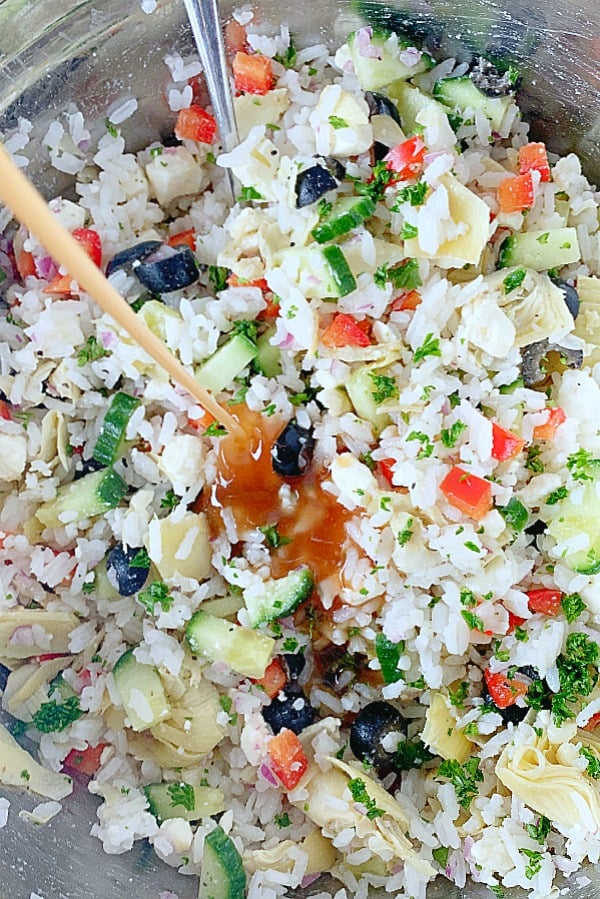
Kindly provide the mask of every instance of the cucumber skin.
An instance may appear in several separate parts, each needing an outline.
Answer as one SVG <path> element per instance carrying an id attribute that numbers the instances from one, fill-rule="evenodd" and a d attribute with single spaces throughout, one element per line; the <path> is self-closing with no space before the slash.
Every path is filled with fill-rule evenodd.
<path id="1" fill-rule="evenodd" d="M 271 637 L 257 633 L 251 629 L 207 613 L 199 608 L 189 621 L 186 629 L 185 638 L 193 654 L 202 656 L 211 661 L 222 661 L 238 673 L 251 678 L 261 678 L 273 655 L 275 642 Z"/>
<path id="2" fill-rule="evenodd" d="M 181 805 L 173 805 L 168 789 L 174 784 L 166 783 L 148 784 L 142 789 L 147 798 L 149 810 L 157 819 L 159 823 L 174 818 L 182 818 L 187 821 L 196 821 L 223 811 L 225 806 L 223 793 L 219 790 L 201 787 L 194 787 L 195 799 L 194 809 L 189 810 Z M 204 791 L 209 790 L 214 794 L 212 810 L 197 808 L 203 802 L 207 806 L 207 799 L 201 797 L 199 803 L 197 791 Z M 223 803 L 218 807 L 216 801 L 218 792 Z"/>
<path id="3" fill-rule="evenodd" d="M 137 732 L 144 731 L 156 725 L 168 715 L 168 705 L 160 677 L 156 669 L 151 666 L 138 662 L 133 653 L 133 649 L 129 649 L 119 657 L 113 668 L 113 678 L 126 713 L 130 720 L 130 726 Z M 149 669 L 149 675 L 152 679 L 153 685 L 157 690 L 157 694 L 152 697 L 153 703 L 146 697 L 149 704 L 157 706 L 159 702 L 163 704 L 163 710 L 159 715 L 155 715 L 155 720 L 149 723 L 140 718 L 134 710 L 129 708 L 129 691 L 124 691 L 131 678 L 131 685 L 144 693 L 142 686 L 143 681 L 141 676 L 144 669 Z M 135 717 L 135 723 L 132 719 L 132 713 Z M 143 726 L 135 726 L 136 722 Z"/>
<path id="4" fill-rule="evenodd" d="M 232 840 L 224 831 L 219 825 L 205 837 L 198 899 L 245 899 L 247 878 L 243 866 L 241 857 Z"/>
<path id="5" fill-rule="evenodd" d="M 194 375 L 199 384 L 214 394 L 220 393 L 224 389 L 229 386 L 234 379 L 257 356 L 257 348 L 255 343 L 243 334 L 236 334 L 225 343 L 207 360 L 197 368 Z"/>
<path id="6" fill-rule="evenodd" d="M 58 516 L 67 511 L 74 511 L 78 513 L 77 518 L 69 523 L 77 523 L 83 519 L 95 517 L 117 506 L 126 493 L 127 485 L 118 473 L 111 468 L 92 472 L 77 480 L 71 482 L 60 489 L 55 499 L 42 504 L 36 513 L 38 520 L 46 527 L 64 527 Z"/>
<path id="7" fill-rule="evenodd" d="M 323 248 L 322 253 L 331 270 L 333 279 L 339 292 L 339 296 L 343 297 L 353 292 L 357 287 L 357 283 L 345 257 L 343 252 L 337 244 L 332 244 Z"/>
<path id="8" fill-rule="evenodd" d="M 123 392 L 118 392 L 114 397 L 104 419 L 93 453 L 93 458 L 102 465 L 111 466 L 121 454 L 123 448 L 125 431 L 132 414 L 139 406 L 142 401 Z"/>
<path id="9" fill-rule="evenodd" d="M 579 261 L 580 253 L 576 229 L 572 228 L 564 228 L 549 232 L 538 231 L 522 232 L 510 235 L 501 244 L 498 260 L 498 268 L 500 269 L 516 265 L 523 265 L 536 271 L 542 271 Z M 538 237 L 548 234 L 546 243 L 539 243 Z M 564 244 L 571 244 L 567 248 Z"/>
<path id="10" fill-rule="evenodd" d="M 376 209 L 376 205 L 368 196 L 359 198 L 351 198 L 355 201 L 351 204 L 344 202 L 335 205 L 327 219 L 313 229 L 311 234 L 318 243 L 324 243 L 346 234 L 361 225 L 368 218 L 373 215 Z"/>
<path id="11" fill-rule="evenodd" d="M 255 628 L 281 618 L 285 617 L 295 611 L 297 607 L 309 597 L 314 587 L 315 581 L 314 576 L 309 567 L 304 565 L 282 578 L 266 581 L 264 585 L 264 593 L 245 601 L 250 620 L 251 626 Z"/>

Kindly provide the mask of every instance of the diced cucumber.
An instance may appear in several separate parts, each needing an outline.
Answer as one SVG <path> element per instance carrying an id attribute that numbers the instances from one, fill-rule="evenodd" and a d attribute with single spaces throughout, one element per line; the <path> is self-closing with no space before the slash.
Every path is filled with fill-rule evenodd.
<path id="1" fill-rule="evenodd" d="M 333 206 L 331 212 L 311 231 L 312 235 L 318 243 L 324 243 L 344 235 L 358 227 L 368 218 L 374 214 L 376 205 L 370 197 L 364 196 L 360 197 L 343 197 Z"/>
<path id="2" fill-rule="evenodd" d="M 216 350 L 216 352 L 195 371 L 195 378 L 201 386 L 215 394 L 219 393 L 231 384 L 235 377 L 243 371 L 257 355 L 257 344 L 245 334 L 236 333 L 229 340 Z"/>
<path id="3" fill-rule="evenodd" d="M 383 430 L 390 422 L 388 413 L 382 412 L 373 395 L 374 385 L 371 375 L 376 370 L 371 366 L 364 366 L 356 369 L 351 373 L 345 386 L 356 413 L 359 417 L 371 422 L 377 431 Z"/>
<path id="4" fill-rule="evenodd" d="M 193 616 L 186 627 L 186 639 L 193 653 L 201 655 L 214 662 L 225 662 L 231 669 L 244 676 L 258 678 L 263 676 L 275 649 L 275 640 L 250 629 L 212 615 L 200 609 Z"/>
<path id="5" fill-rule="evenodd" d="M 304 565 L 281 578 L 265 581 L 260 592 L 249 590 L 244 591 L 244 600 L 249 617 L 251 625 L 255 627 L 289 615 L 304 601 L 309 597 L 314 587 L 314 575 L 308 566 Z"/>
<path id="6" fill-rule="evenodd" d="M 34 515 L 46 527 L 60 527 L 68 523 L 79 523 L 86 519 L 96 517 L 117 506 L 126 493 L 127 485 L 118 473 L 111 468 L 106 468 L 89 474 L 60 488 L 55 499 L 43 503 Z"/>
<path id="7" fill-rule="evenodd" d="M 134 655 L 133 650 L 127 650 L 115 663 L 113 673 L 115 684 L 128 719 L 129 726 L 136 731 L 143 731 L 154 726 L 169 716 L 170 710 L 162 682 L 157 670 L 152 666 L 139 662 Z"/>
<path id="8" fill-rule="evenodd" d="M 237 618 L 238 612 L 245 606 L 241 595 L 227 594 L 225 596 L 204 600 L 202 605 L 203 611 L 220 618 Z"/>
<path id="9" fill-rule="evenodd" d="M 357 288 L 357 283 L 346 258 L 343 252 L 337 244 L 332 244 L 323 248 L 322 252 L 325 259 L 329 266 L 340 297 L 346 296 Z"/>
<path id="10" fill-rule="evenodd" d="M 498 267 L 503 268 L 518 265 L 522 265 L 537 271 L 544 271 L 557 267 L 561 267 L 579 261 L 581 254 L 576 229 L 572 227 L 568 227 L 545 231 L 533 231 L 516 233 L 506 238 L 501 245 L 498 260 Z"/>
<path id="11" fill-rule="evenodd" d="M 506 112 L 512 101 L 512 96 L 508 95 L 497 97 L 491 97 L 482 92 L 474 83 L 468 75 L 457 77 L 450 77 L 441 79 L 435 83 L 432 94 L 434 99 L 438 100 L 450 109 L 463 113 L 469 109 L 475 111 L 480 110 L 489 120 L 493 131 L 499 131 Z"/>
<path id="12" fill-rule="evenodd" d="M 246 877 L 241 857 L 233 842 L 220 825 L 206 836 L 204 842 L 198 899 L 244 899 L 246 891 Z"/>
<path id="13" fill-rule="evenodd" d="M 48 689 L 48 696 L 51 697 L 56 692 L 58 693 L 62 702 L 77 696 L 76 692 L 66 681 L 62 673 L 59 673 L 50 683 Z"/>
<path id="14" fill-rule="evenodd" d="M 272 345 L 270 341 L 276 331 L 275 326 L 268 328 L 257 340 L 257 352 L 254 362 L 254 367 L 258 372 L 266 377 L 276 377 L 282 372 L 281 359 L 281 352 L 279 347 Z"/>
<path id="15" fill-rule="evenodd" d="M 157 818 L 158 822 L 174 818 L 181 818 L 187 821 L 195 821 L 218 814 L 225 810 L 225 801 L 223 791 L 218 788 L 213 788 L 206 786 L 195 786 L 181 782 L 174 783 L 158 783 L 146 785 L 143 789 L 147 799 L 150 812 Z"/>
<path id="16" fill-rule="evenodd" d="M 548 523 L 547 533 L 560 544 L 571 539 L 576 540 L 583 535 L 587 536 L 588 542 L 585 548 L 564 553 L 561 557 L 567 566 L 578 573 L 588 576 L 600 574 L 600 463 L 586 465 L 585 476 L 591 480 L 583 481 L 575 488 L 557 505 L 552 507 L 554 516 Z"/>
<path id="17" fill-rule="evenodd" d="M 123 392 L 118 392 L 113 398 L 110 406 L 105 415 L 93 453 L 93 458 L 102 465 L 108 466 L 113 464 L 122 454 L 127 426 L 133 413 L 139 406 L 141 401 Z"/>
<path id="18" fill-rule="evenodd" d="M 394 81 L 401 79 L 405 80 L 430 69 L 435 64 L 432 58 L 428 53 L 423 53 L 420 59 L 415 65 L 410 67 L 404 64 L 400 58 L 400 53 L 405 47 L 400 43 L 386 31 L 375 31 L 370 40 L 370 45 L 378 51 L 378 56 L 366 56 L 361 53 L 359 31 L 349 35 L 348 44 L 349 57 L 353 62 L 356 75 L 363 90 L 378 90 Z"/>
<path id="19" fill-rule="evenodd" d="M 447 110 L 438 102 L 415 87 L 408 84 L 404 81 L 396 81 L 386 88 L 388 96 L 396 102 L 403 129 L 407 136 L 423 133 L 423 127 L 417 120 L 417 116 L 427 107 L 433 105 L 437 106 L 446 114 Z"/>
<path id="20" fill-rule="evenodd" d="M 321 247 L 315 244 L 305 247 L 299 247 L 287 248 L 276 253 L 274 259 L 274 268 L 282 270 L 286 276 L 302 293 L 308 299 L 321 299 L 338 298 L 340 294 L 330 266 L 325 259 Z"/>

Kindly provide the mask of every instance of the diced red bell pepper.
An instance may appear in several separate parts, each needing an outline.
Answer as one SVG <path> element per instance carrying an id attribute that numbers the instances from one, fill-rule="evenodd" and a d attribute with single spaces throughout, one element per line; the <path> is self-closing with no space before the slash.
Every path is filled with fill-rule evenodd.
<path id="1" fill-rule="evenodd" d="M 262 687 L 268 696 L 272 699 L 278 695 L 285 686 L 287 682 L 287 675 L 283 665 L 279 658 L 275 657 L 271 661 L 267 667 L 262 678 L 254 680 L 254 683 Z"/>
<path id="2" fill-rule="evenodd" d="M 388 482 L 390 486 L 394 486 L 393 483 L 393 468 L 396 463 L 395 459 L 390 458 L 381 460 L 377 464 L 379 470 L 381 474 Z"/>
<path id="3" fill-rule="evenodd" d="M 521 627 L 525 622 L 527 620 L 516 615 L 512 612 L 508 610 L 508 629 L 507 633 L 512 633 L 517 627 Z"/>
<path id="4" fill-rule="evenodd" d="M 196 231 L 192 228 L 170 236 L 166 241 L 168 245 L 172 247 L 183 246 L 187 246 L 195 252 L 196 246 Z"/>
<path id="5" fill-rule="evenodd" d="M 342 347 L 346 346 L 365 347 L 370 345 L 371 341 L 362 324 L 358 322 L 351 316 L 345 313 L 337 313 L 334 317 L 321 336 L 321 340 L 324 345 L 330 347 Z"/>
<path id="6" fill-rule="evenodd" d="M 308 766 L 308 760 L 298 736 L 291 730 L 284 728 L 272 738 L 268 745 L 268 751 L 271 769 L 286 790 L 293 790 L 300 781 Z"/>
<path id="7" fill-rule="evenodd" d="M 88 228 L 78 228 L 73 230 L 72 235 L 75 239 L 82 247 L 91 260 L 100 268 L 102 260 L 102 245 L 100 236 L 95 230 Z"/>
<path id="8" fill-rule="evenodd" d="M 234 273 L 231 273 L 226 280 L 229 287 L 257 287 L 264 291 L 269 289 L 267 281 L 263 278 L 254 280 L 249 280 L 241 278 Z"/>
<path id="9" fill-rule="evenodd" d="M 411 290 L 394 299 L 390 305 L 390 311 L 413 311 L 422 303 L 422 298 L 419 292 L 415 290 Z"/>
<path id="10" fill-rule="evenodd" d="M 552 439 L 555 435 L 557 430 L 566 421 L 566 415 L 563 409 L 559 407 L 554 407 L 547 410 L 548 414 L 547 420 L 542 424 L 534 426 L 533 435 L 534 439 L 543 440 Z"/>
<path id="11" fill-rule="evenodd" d="M 600 712 L 593 715 L 583 727 L 582 729 L 589 732 L 593 732 L 600 724 Z"/>
<path id="12" fill-rule="evenodd" d="M 199 105 L 191 105 L 190 107 L 180 110 L 178 114 L 174 131 L 176 137 L 180 140 L 187 139 L 207 144 L 211 144 L 214 140 L 217 132 L 217 124 L 214 117 Z"/>
<path id="13" fill-rule="evenodd" d="M 70 274 L 57 274 L 44 290 L 43 293 L 53 296 L 70 296 L 74 295 L 75 291 L 73 286 L 74 280 Z"/>
<path id="14" fill-rule="evenodd" d="M 89 776 L 93 776 L 97 771 L 100 766 L 100 760 L 103 752 L 108 744 L 104 743 L 100 743 L 95 746 L 89 746 L 83 750 L 72 749 L 63 761 L 63 769 L 75 773 L 80 773 Z"/>
<path id="15" fill-rule="evenodd" d="M 561 604 L 562 594 L 560 590 L 545 588 L 537 588 L 527 592 L 529 610 L 534 613 L 542 613 L 551 616 L 556 616 L 561 609 Z"/>
<path id="16" fill-rule="evenodd" d="M 397 180 L 402 181 L 412 179 L 421 173 L 426 152 L 426 148 L 425 144 L 420 136 L 414 136 L 393 148 L 388 153 L 384 158 L 387 169 L 394 172 L 397 176 Z"/>
<path id="17" fill-rule="evenodd" d="M 534 188 L 533 179 L 530 171 L 523 174 L 506 178 L 499 185 L 497 194 L 500 211 L 504 213 L 512 213 L 526 210 L 531 208 L 534 203 Z"/>
<path id="18" fill-rule="evenodd" d="M 28 276 L 35 276 L 37 275 L 34 258 L 32 254 L 26 250 L 22 250 L 16 258 L 16 266 L 20 276 L 24 279 Z"/>
<path id="19" fill-rule="evenodd" d="M 0 400 L 0 418 L 7 420 L 12 420 L 12 415 L 8 403 Z"/>
<path id="20" fill-rule="evenodd" d="M 188 416 L 188 426 L 203 435 L 207 429 L 216 421 L 215 417 L 205 409 L 201 407 L 199 417 L 192 418 Z"/>
<path id="21" fill-rule="evenodd" d="M 501 427 L 493 421 L 492 426 L 492 457 L 498 461 L 507 461 L 518 455 L 523 449 L 527 442 L 510 431 Z"/>
<path id="22" fill-rule="evenodd" d="M 534 170 L 539 172 L 543 183 L 551 180 L 551 171 L 547 156 L 546 147 L 543 142 L 532 142 L 519 149 L 519 161 L 520 173 L 523 174 Z"/>
<path id="23" fill-rule="evenodd" d="M 261 95 L 265 94 L 273 87 L 273 74 L 270 58 L 257 54 L 249 54 L 239 50 L 235 55 L 232 66 L 236 91 Z"/>
<path id="24" fill-rule="evenodd" d="M 247 35 L 246 30 L 236 19 L 232 19 L 225 25 L 224 34 L 225 45 L 228 52 L 243 51 L 247 49 Z"/>
<path id="25" fill-rule="evenodd" d="M 440 484 L 440 489 L 450 503 L 456 508 L 476 520 L 483 518 L 492 509 L 492 491 L 490 482 L 473 474 L 470 474 L 459 466 L 454 466 L 448 473 Z"/>
<path id="26" fill-rule="evenodd" d="M 488 691 L 494 703 L 498 708 L 503 709 L 514 705 L 519 697 L 527 695 L 528 689 L 528 685 L 521 681 L 513 679 L 509 679 L 506 675 L 500 672 L 492 673 L 490 669 L 486 669 L 484 673 L 484 677 Z"/>

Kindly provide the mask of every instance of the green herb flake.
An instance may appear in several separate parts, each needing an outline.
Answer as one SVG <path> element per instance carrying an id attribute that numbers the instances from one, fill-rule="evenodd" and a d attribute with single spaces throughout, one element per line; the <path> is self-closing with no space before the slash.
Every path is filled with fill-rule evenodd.
<path id="1" fill-rule="evenodd" d="M 549 232 L 545 232 L 541 234 L 536 238 L 537 242 L 543 245 L 547 244 L 549 239 Z"/>
<path id="2" fill-rule="evenodd" d="M 483 633 L 485 630 L 485 626 L 481 618 L 471 611 L 462 609 L 461 614 L 470 629 L 479 631 Z"/>
<path id="3" fill-rule="evenodd" d="M 529 635 L 527 630 L 521 626 L 517 626 L 514 631 L 514 635 L 515 639 L 519 642 L 527 642 L 529 639 Z"/>
<path id="4" fill-rule="evenodd" d="M 91 580 L 87 580 L 83 583 L 82 588 L 82 592 L 86 595 L 90 595 L 94 591 L 96 584 L 96 576 L 93 572 Z"/>
<path id="5" fill-rule="evenodd" d="M 541 815 L 535 824 L 527 824 L 526 829 L 530 837 L 540 843 L 544 843 L 551 829 L 551 823 L 549 819 L 542 815 Z"/>
<path id="6" fill-rule="evenodd" d="M 595 780 L 600 779 L 600 757 L 596 754 L 588 747 L 582 746 L 579 751 L 580 756 L 586 759 L 588 763 L 585 773 Z"/>
<path id="7" fill-rule="evenodd" d="M 227 288 L 227 282 L 229 275 L 229 270 L 225 267 L 214 265 L 210 265 L 208 268 L 208 276 L 215 293 L 219 293 Z"/>
<path id="8" fill-rule="evenodd" d="M 418 450 L 416 458 L 418 459 L 429 458 L 433 454 L 434 448 L 433 444 L 428 436 L 422 432 L 411 431 L 406 438 L 407 442 L 413 441 L 417 441 L 421 444 L 421 448 Z"/>
<path id="9" fill-rule="evenodd" d="M 429 356 L 440 357 L 441 355 L 441 350 L 439 344 L 439 338 L 434 338 L 433 332 L 429 332 L 426 336 L 422 345 L 415 350 L 413 356 L 413 361 L 416 363 L 420 362 Z"/>
<path id="10" fill-rule="evenodd" d="M 147 550 L 144 548 L 140 548 L 134 557 L 129 561 L 129 566 L 135 568 L 149 568 L 151 563 Z"/>
<path id="11" fill-rule="evenodd" d="M 330 115 L 327 120 L 334 130 L 340 130 L 349 127 L 347 122 L 344 118 L 334 115 Z"/>
<path id="12" fill-rule="evenodd" d="M 167 585 L 160 581 L 155 581 L 145 590 L 139 593 L 137 597 L 138 602 L 144 607 L 149 614 L 154 614 L 156 605 L 159 605 L 162 611 L 169 611 L 173 605 L 174 599 L 170 594 Z"/>
<path id="13" fill-rule="evenodd" d="M 583 612 L 587 610 L 587 606 L 581 597 L 579 593 L 573 593 L 562 597 L 561 602 L 562 609 L 569 624 L 573 623 Z"/>
<path id="14" fill-rule="evenodd" d="M 246 202 L 256 200 L 262 200 L 264 199 L 263 195 L 252 186 L 247 186 L 241 188 L 240 195 L 236 199 L 237 202 Z"/>
<path id="15" fill-rule="evenodd" d="M 521 532 L 526 526 L 529 518 L 529 514 L 527 509 L 522 502 L 515 497 L 512 497 L 506 506 L 496 507 L 509 526 L 515 533 Z"/>
<path id="16" fill-rule="evenodd" d="M 400 204 L 408 202 L 411 206 L 416 207 L 422 205 L 429 188 L 425 181 L 420 181 L 415 184 L 404 187 L 397 192 L 392 211 L 399 211 Z"/>
<path id="17" fill-rule="evenodd" d="M 116 138 L 119 136 L 119 132 L 117 128 L 112 124 L 108 118 L 104 120 L 105 127 L 107 131 L 111 137 Z"/>
<path id="18" fill-rule="evenodd" d="M 535 473 L 543 473 L 545 469 L 544 463 L 541 458 L 541 448 L 534 445 L 527 448 L 527 455 L 525 463 L 525 467 L 529 470 Z"/>
<path id="19" fill-rule="evenodd" d="M 282 536 L 275 525 L 266 525 L 268 526 L 258 527 L 259 531 L 263 533 L 265 537 L 265 541 L 269 547 L 275 549 L 289 544 L 292 542 L 292 538 Z"/>
<path id="20" fill-rule="evenodd" d="M 532 879 L 541 869 L 543 857 L 543 854 L 539 851 L 520 848 L 519 851 L 529 859 L 529 863 L 525 869 L 525 875 L 528 879 Z"/>
<path id="21" fill-rule="evenodd" d="M 388 277 L 394 289 L 411 291 L 422 285 L 422 280 L 420 274 L 418 259 L 410 259 L 392 267 L 388 271 Z"/>
<path id="22" fill-rule="evenodd" d="M 20 777 L 27 782 L 29 782 L 31 778 L 30 772 L 26 769 L 23 769 L 20 774 Z"/>
<path id="23" fill-rule="evenodd" d="M 376 634 L 375 643 L 375 650 L 380 666 L 383 679 L 386 684 L 395 683 L 404 678 L 403 672 L 398 669 L 398 663 L 405 650 L 405 644 L 403 640 L 395 644 L 381 632 Z"/>
<path id="24" fill-rule="evenodd" d="M 556 664 L 558 670 L 560 690 L 551 695 L 551 708 L 554 720 L 557 725 L 575 717 L 573 707 L 583 698 L 589 696 L 599 681 L 598 663 L 600 652 L 600 646 L 584 633 L 576 632 L 570 634 L 567 639 L 564 653 L 559 654 Z M 528 692 L 528 704 L 531 704 Z"/>
<path id="25" fill-rule="evenodd" d="M 455 707 L 460 709 L 464 709 L 464 702 L 467 697 L 469 684 L 468 682 L 462 681 L 455 691 L 449 690 L 449 699 L 451 704 Z"/>
<path id="26" fill-rule="evenodd" d="M 414 531 L 413 532 L 414 519 L 411 517 L 407 519 L 405 526 L 402 530 L 398 532 L 397 537 L 397 541 L 400 547 L 405 546 L 409 541 L 413 535 Z"/>
<path id="27" fill-rule="evenodd" d="M 86 341 L 84 347 L 79 350 L 77 356 L 77 363 L 79 367 L 83 367 L 89 363 L 111 355 L 110 351 L 106 350 L 102 345 L 98 343 L 96 337 L 92 335 Z"/>
<path id="28" fill-rule="evenodd" d="M 375 800 L 370 797 L 367 791 L 365 783 L 361 778 L 353 778 L 348 783 L 348 787 L 354 801 L 365 807 L 366 815 L 370 821 L 384 814 L 384 810 L 377 807 Z"/>
<path id="29" fill-rule="evenodd" d="M 235 322 L 231 333 L 234 335 L 241 335 L 256 344 L 256 340 L 258 332 L 258 322 L 251 320 L 243 319 Z"/>
<path id="30" fill-rule="evenodd" d="M 453 448 L 456 444 L 460 435 L 467 429 L 467 425 L 461 421 L 457 421 L 448 428 L 442 429 L 440 436 L 442 444 L 447 448 Z"/>
<path id="31" fill-rule="evenodd" d="M 169 509 L 173 509 L 178 505 L 180 500 L 173 490 L 169 489 L 161 500 L 160 505 L 161 508 Z"/>
<path id="32" fill-rule="evenodd" d="M 431 761 L 434 757 L 432 753 L 426 748 L 422 741 L 418 740 L 402 740 L 398 745 L 393 761 L 394 769 L 400 772 L 419 768 L 427 762 Z"/>
<path id="33" fill-rule="evenodd" d="M 566 498 L 569 494 L 569 490 L 565 486 L 561 486 L 547 496 L 546 503 L 548 505 L 555 505 Z"/>
<path id="34" fill-rule="evenodd" d="M 32 723 L 37 730 L 42 733 L 47 733 L 60 732 L 64 730 L 71 724 L 82 716 L 83 713 L 79 704 L 79 698 L 76 696 L 71 696 L 61 702 L 51 701 L 42 703 L 40 707 L 32 716 Z"/>
<path id="35" fill-rule="evenodd" d="M 418 227 L 408 222 L 404 222 L 399 236 L 402 240 L 407 240 L 419 237 L 418 236 Z"/>
<path id="36" fill-rule="evenodd" d="M 225 427 L 218 422 L 212 422 L 204 432 L 204 436 L 213 437 L 219 437 L 226 436 L 228 432 Z"/>
<path id="37" fill-rule="evenodd" d="M 439 864 L 442 869 L 445 869 L 447 866 L 449 854 L 449 847 L 441 846 L 432 850 L 432 854 L 435 861 Z"/>
<path id="38" fill-rule="evenodd" d="M 297 59 L 297 50 L 293 42 L 290 39 L 290 42 L 283 54 L 274 54 L 274 59 L 287 69 L 292 69 L 296 65 Z"/>
<path id="39" fill-rule="evenodd" d="M 466 548 L 471 551 L 477 553 L 481 553 L 481 547 L 472 541 L 466 541 L 464 544 L 465 548 Z"/>
<path id="40" fill-rule="evenodd" d="M 592 480 L 592 476 L 589 471 L 591 467 L 599 464 L 600 460 L 593 457 L 591 453 L 583 448 L 578 451 L 568 456 L 566 466 L 574 480 L 579 481 L 583 481 Z"/>
<path id="41" fill-rule="evenodd" d="M 448 778 L 453 784 L 459 804 L 464 808 L 468 808 L 472 800 L 478 793 L 477 783 L 483 782 L 483 774 L 479 768 L 480 758 L 472 757 L 463 764 L 451 759 L 442 761 L 438 769 L 438 776 Z"/>
<path id="42" fill-rule="evenodd" d="M 182 806 L 187 811 L 193 811 L 195 804 L 195 794 L 194 787 L 190 784 L 181 782 L 172 784 L 167 788 L 167 792 L 170 798 L 170 802 L 172 807 Z"/>
<path id="43" fill-rule="evenodd" d="M 289 827 L 292 823 L 288 813 L 284 812 L 285 813 L 276 814 L 274 817 L 274 821 L 277 826 L 281 828 Z"/>
<path id="44" fill-rule="evenodd" d="M 488 888 L 494 895 L 498 899 L 505 899 L 505 891 L 501 885 L 497 884 L 498 885 L 489 885 Z"/>
<path id="45" fill-rule="evenodd" d="M 525 268 L 519 268 L 506 276 L 503 280 L 503 285 L 505 294 L 509 293 L 521 286 L 525 278 L 527 273 Z"/>
<path id="46" fill-rule="evenodd" d="M 397 399 L 399 396 L 399 391 L 394 378 L 384 375 L 378 374 L 374 372 L 369 372 L 369 377 L 373 383 L 375 389 L 371 391 L 375 403 L 379 405 L 389 399 Z"/>

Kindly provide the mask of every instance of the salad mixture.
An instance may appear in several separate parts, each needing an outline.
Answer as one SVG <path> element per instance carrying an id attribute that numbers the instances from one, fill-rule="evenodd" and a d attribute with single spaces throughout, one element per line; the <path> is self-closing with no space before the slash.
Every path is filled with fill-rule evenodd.
<path id="1" fill-rule="evenodd" d="M 298 51 L 285 27 L 273 38 L 245 7 L 228 26 L 241 144 L 221 155 L 215 120 L 202 101 L 197 60 L 168 56 L 174 138 L 131 153 L 119 126 L 137 107 L 132 99 L 110 112 L 105 133 L 94 141 L 79 110 L 51 124 L 43 142 L 55 167 L 74 176 L 77 199 L 52 199 L 53 211 L 146 323 L 240 423 L 231 433 L 179 388 L 102 312 L 24 229 L 9 224 L 3 237 L 0 366 L 0 659 L 3 675 L 0 782 L 42 797 L 31 818 L 46 822 L 84 786 L 101 799 L 93 829 L 108 853 L 122 853 L 144 838 L 170 866 L 199 877 L 201 899 L 271 899 L 299 886 L 364 897 L 372 886 L 405 897 L 422 897 L 438 875 L 463 888 L 469 875 L 499 896 L 516 884 L 545 899 L 559 894 L 555 874 L 570 875 L 600 857 L 600 435 L 600 277 L 599 200 L 574 155 L 558 158 L 530 137 L 515 100 L 519 76 L 480 59 L 471 65 L 436 60 L 403 35 L 361 26 L 332 55 L 322 44 Z M 6 142 L 17 159 L 28 143 L 29 122 Z M 227 202 L 226 168 L 236 177 L 238 196 L 232 209 Z M 23 733 L 36 744 L 36 758 L 17 740 Z"/>

